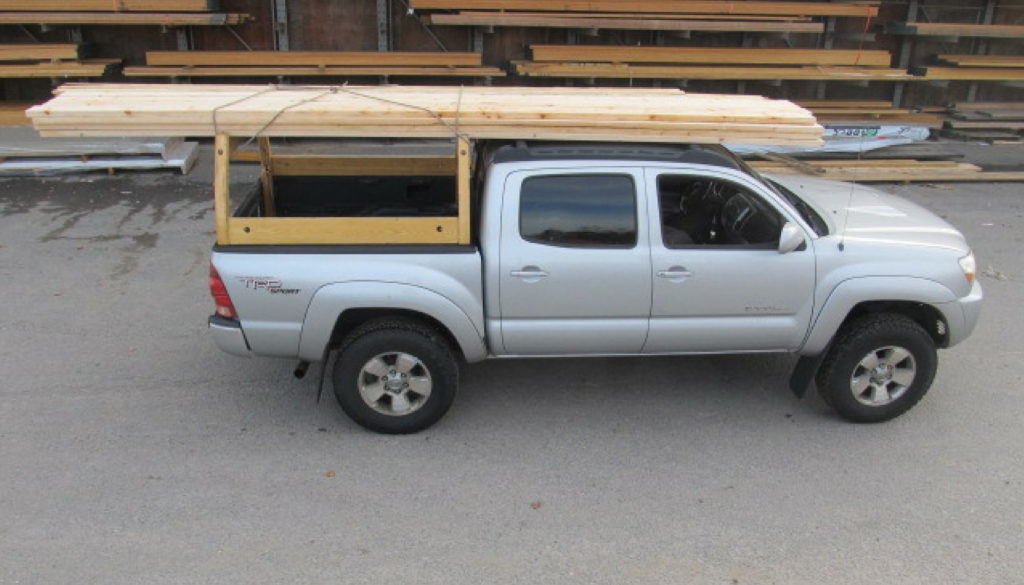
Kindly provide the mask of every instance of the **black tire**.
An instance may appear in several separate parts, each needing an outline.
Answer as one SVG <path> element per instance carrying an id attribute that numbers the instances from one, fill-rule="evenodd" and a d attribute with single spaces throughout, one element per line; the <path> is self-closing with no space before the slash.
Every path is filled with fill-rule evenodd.
<path id="1" fill-rule="evenodd" d="M 418 322 L 402 318 L 388 318 L 369 322 L 358 328 L 344 340 L 333 370 L 333 383 L 336 397 L 343 411 L 354 421 L 367 429 L 386 434 L 405 434 L 417 432 L 429 427 L 443 417 L 453 403 L 458 385 L 458 366 L 448 342 L 434 330 Z M 371 371 L 381 371 L 382 364 L 387 367 L 383 376 L 377 376 Z M 381 396 L 376 400 L 371 400 L 379 391 Z M 424 378 L 429 382 L 429 388 L 423 383 Z M 410 387 L 415 378 L 419 383 Z M 427 395 L 420 394 L 426 389 Z"/>
<path id="2" fill-rule="evenodd" d="M 862 317 L 847 324 L 839 333 L 816 377 L 818 390 L 824 400 L 843 418 L 857 423 L 872 423 L 890 420 L 906 412 L 921 400 L 931 386 L 937 367 L 936 345 L 933 339 L 918 323 L 902 315 L 889 313 L 880 313 Z"/>

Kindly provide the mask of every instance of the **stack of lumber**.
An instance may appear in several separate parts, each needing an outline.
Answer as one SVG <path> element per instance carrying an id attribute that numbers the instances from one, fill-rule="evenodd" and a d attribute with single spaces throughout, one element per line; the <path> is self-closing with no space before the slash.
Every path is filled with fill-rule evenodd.
<path id="1" fill-rule="evenodd" d="M 965 23 L 886 22 L 883 26 L 883 31 L 888 34 L 912 36 L 933 36 L 950 38 L 967 37 L 998 38 L 1024 38 L 1024 25 L 969 24 Z"/>
<path id="2" fill-rule="evenodd" d="M 936 57 L 949 65 L 918 67 L 914 69 L 914 73 L 928 80 L 1012 81 L 1024 81 L 1024 57 L 1013 56 L 966 55 L 958 54 L 943 54 Z"/>
<path id="3" fill-rule="evenodd" d="M 811 22 L 811 17 L 832 17 L 841 16 L 871 18 L 877 16 L 878 1 L 848 2 L 778 2 L 754 0 L 717 1 L 695 0 L 640 0 L 632 2 L 613 0 L 565 0 L 554 3 L 543 0 L 412 0 L 411 5 L 415 11 L 437 11 L 424 16 L 427 23 L 438 25 L 537 27 L 554 28 L 684 31 L 807 33 L 821 33 L 824 29 L 822 22 Z"/>
<path id="4" fill-rule="evenodd" d="M 174 169 L 186 174 L 195 162 L 198 150 L 196 142 L 186 142 L 179 138 L 125 138 L 109 139 L 55 138 L 41 139 L 31 128 L 6 128 L 0 135 L 0 176 L 36 176 L 95 171 Z"/>
<path id="5" fill-rule="evenodd" d="M 147 25 L 170 26 L 236 25 L 252 20 L 249 14 L 214 12 L 219 8 L 216 0 L 0 0 L 0 24 L 79 25 Z"/>
<path id="6" fill-rule="evenodd" d="M 517 73 L 526 76 L 555 77 L 611 78 L 748 80 L 879 80 L 894 81 L 905 80 L 908 76 L 904 70 L 890 68 L 891 55 L 887 51 L 875 50 L 728 48 L 710 47 L 614 46 L 581 45 L 531 45 L 533 60 L 514 62 Z"/>
<path id="7" fill-rule="evenodd" d="M 434 138 L 581 140 L 644 142 L 669 142 L 820 145 L 822 129 L 809 112 L 789 102 L 754 96 L 687 94 L 675 89 L 384 86 L 282 87 L 269 86 L 113 85 L 70 84 L 59 89 L 54 99 L 27 112 L 43 136 L 98 136 L 145 135 L 205 136 L 223 134 L 240 137 L 265 136 Z"/>
<path id="8" fill-rule="evenodd" d="M 809 109 L 825 127 L 859 126 L 869 124 L 920 126 L 937 129 L 943 126 L 943 116 L 935 113 L 921 113 L 909 108 L 895 108 L 891 101 L 824 100 L 806 100 L 796 102 L 801 106 Z"/>
<path id="9" fill-rule="evenodd" d="M 501 69 L 482 66 L 481 53 L 437 52 L 325 52 L 227 51 L 152 51 L 146 53 L 147 67 L 125 67 L 124 74 L 129 77 L 228 77 L 239 76 L 250 77 L 273 76 L 422 76 L 453 77 L 496 77 L 506 75 Z"/>
<path id="10" fill-rule="evenodd" d="M 36 102 L 27 102 L 12 101 L 8 102 L 0 102 L 0 127 L 28 125 L 31 123 L 25 112 L 29 107 L 36 105 Z"/>
<path id="11" fill-rule="evenodd" d="M 796 164 L 785 160 L 752 161 L 750 165 L 761 172 L 776 174 L 804 174 L 831 179 L 856 182 L 909 182 L 1024 181 L 1024 172 L 1008 172 L 984 171 L 981 167 L 968 163 L 949 161 L 927 161 L 911 159 L 875 159 L 873 160 L 801 160 Z"/>
<path id="12" fill-rule="evenodd" d="M 14 45 L 0 45 L 0 77 L 5 78 L 72 77 L 101 77 L 110 66 L 120 63 L 120 59 L 80 59 L 78 44 L 16 44 Z"/>
<path id="13" fill-rule="evenodd" d="M 994 144 L 1019 143 L 1024 139 L 1024 102 L 959 102 L 951 106 L 943 135 L 959 139 L 989 142 Z"/>

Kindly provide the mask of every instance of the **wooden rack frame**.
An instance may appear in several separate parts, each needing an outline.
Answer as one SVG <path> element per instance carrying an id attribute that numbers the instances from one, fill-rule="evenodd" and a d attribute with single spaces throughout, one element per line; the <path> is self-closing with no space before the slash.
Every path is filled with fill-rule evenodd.
<path id="1" fill-rule="evenodd" d="M 260 137 L 258 141 L 261 170 L 260 179 L 265 213 L 263 217 L 233 217 L 230 193 L 230 164 L 232 155 L 242 141 L 221 132 L 215 136 L 214 189 L 217 243 L 223 245 L 312 244 L 471 244 L 470 183 L 472 147 L 467 139 L 459 138 L 456 143 L 456 151 L 452 157 L 363 157 L 324 155 L 274 155 L 268 138 Z M 438 176 L 455 175 L 458 213 L 455 217 L 410 218 L 348 217 L 311 218 L 274 216 L 273 178 L 275 176 L 427 175 Z"/>

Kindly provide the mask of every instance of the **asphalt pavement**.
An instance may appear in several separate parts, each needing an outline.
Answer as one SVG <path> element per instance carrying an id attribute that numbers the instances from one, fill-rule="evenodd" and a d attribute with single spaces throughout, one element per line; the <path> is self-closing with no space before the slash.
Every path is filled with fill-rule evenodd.
<path id="1" fill-rule="evenodd" d="M 987 298 L 979 328 L 965 344 L 940 352 L 939 374 L 929 395 L 908 414 L 884 425 L 855 425 L 838 420 L 815 395 L 799 401 L 786 388 L 794 358 L 788 355 L 627 359 L 494 361 L 467 367 L 455 406 L 437 426 L 414 436 L 382 436 L 365 431 L 344 417 L 328 389 L 317 403 L 317 367 L 301 382 L 291 378 L 292 362 L 232 357 L 217 350 L 206 332 L 208 260 L 214 225 L 207 162 L 186 177 L 166 172 L 0 180 L 0 584 L 205 584 L 330 583 L 479 585 L 511 583 L 820 584 L 1007 584 L 1024 582 L 1024 402 L 1021 395 L 1024 197 L 1019 183 L 884 186 L 939 213 L 964 232 L 975 249 Z"/>

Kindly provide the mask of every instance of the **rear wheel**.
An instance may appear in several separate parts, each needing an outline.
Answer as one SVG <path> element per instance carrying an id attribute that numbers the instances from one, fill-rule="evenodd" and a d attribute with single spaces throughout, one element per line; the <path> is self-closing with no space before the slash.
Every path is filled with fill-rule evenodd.
<path id="1" fill-rule="evenodd" d="M 933 339 L 918 323 L 902 315 L 884 313 L 866 316 L 851 322 L 842 330 L 817 375 L 818 389 L 824 400 L 844 418 L 856 422 L 881 422 L 897 417 L 911 408 L 926 394 L 932 383 L 937 365 L 936 347 Z"/>
<path id="2" fill-rule="evenodd" d="M 432 329 L 407 319 L 386 319 L 372 322 L 362 326 L 347 338 L 333 369 L 333 381 L 336 398 L 346 414 L 361 426 L 381 433 L 402 434 L 417 432 L 431 426 L 445 414 L 453 402 L 458 384 L 458 368 L 448 343 Z"/>

